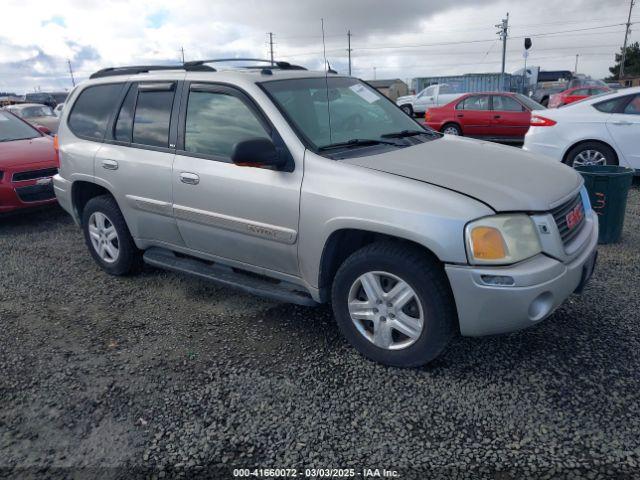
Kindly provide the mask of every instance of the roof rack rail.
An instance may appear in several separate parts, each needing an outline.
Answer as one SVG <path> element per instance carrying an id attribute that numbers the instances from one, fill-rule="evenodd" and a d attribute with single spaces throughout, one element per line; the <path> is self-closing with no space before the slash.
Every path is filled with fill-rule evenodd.
<path id="1" fill-rule="evenodd" d="M 121 75 L 132 75 L 142 73 L 147 73 L 152 71 L 173 70 L 200 71 L 215 72 L 216 69 L 206 64 L 213 63 L 240 62 L 238 61 L 251 62 L 268 63 L 268 66 L 247 66 L 243 65 L 241 68 L 275 69 L 286 70 L 306 70 L 306 68 L 283 61 L 273 61 L 264 59 L 246 58 L 223 58 L 221 59 L 215 59 L 191 61 L 185 63 L 181 65 L 146 65 L 104 68 L 92 74 L 89 78 L 93 79 Z"/>
<path id="2" fill-rule="evenodd" d="M 130 75 L 142 73 L 147 73 L 152 71 L 171 70 L 182 70 L 186 67 L 182 65 L 141 65 L 139 66 L 111 67 L 102 69 L 92 74 L 89 78 L 91 79 L 122 75 Z M 216 70 L 203 64 L 200 68 L 207 71 L 214 71 Z"/>
<path id="3" fill-rule="evenodd" d="M 248 58 L 222 58 L 220 59 L 214 59 L 200 60 L 185 62 L 184 67 L 187 70 L 192 70 L 195 68 L 205 66 L 205 64 L 214 63 L 239 62 L 251 62 L 268 63 L 268 66 L 244 66 L 241 68 L 276 68 L 282 70 L 307 70 L 306 68 L 299 65 L 292 64 L 285 61 L 273 61 L 268 59 Z"/>

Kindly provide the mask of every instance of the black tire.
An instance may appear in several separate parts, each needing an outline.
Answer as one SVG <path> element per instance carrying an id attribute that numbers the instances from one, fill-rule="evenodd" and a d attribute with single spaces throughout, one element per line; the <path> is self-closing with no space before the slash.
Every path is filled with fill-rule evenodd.
<path id="1" fill-rule="evenodd" d="M 445 130 L 449 129 L 453 129 L 458 133 L 454 134 L 458 136 L 463 136 L 462 131 L 459 125 L 455 123 L 448 123 L 444 125 L 443 126 L 440 131 L 441 133 L 445 133 Z M 454 133 L 449 133 L 452 134 Z"/>
<path id="2" fill-rule="evenodd" d="M 618 159 L 614 150 L 609 146 L 603 143 L 594 141 L 588 141 L 579 144 L 570 149 L 565 158 L 564 163 L 573 168 L 576 161 L 580 155 L 590 151 L 599 153 L 604 157 L 605 161 L 604 165 L 618 165 Z"/>
<path id="3" fill-rule="evenodd" d="M 426 364 L 438 356 L 445 348 L 457 330 L 457 316 L 453 296 L 442 265 L 434 258 L 412 246 L 397 242 L 384 241 L 368 245 L 357 251 L 345 260 L 336 274 L 332 288 L 332 305 L 339 329 L 348 341 L 362 354 L 370 359 L 383 364 L 399 367 L 416 367 Z M 392 350 L 379 347 L 361 333 L 352 321 L 349 311 L 349 291 L 360 276 L 371 271 L 380 271 L 387 272 L 400 278 L 414 290 L 424 313 L 423 327 L 420 336 L 410 345 L 398 350 Z"/>
<path id="4" fill-rule="evenodd" d="M 142 265 L 142 253 L 136 246 L 132 238 L 123 216 L 114 198 L 110 195 L 102 195 L 90 199 L 85 206 L 82 213 L 82 226 L 87 247 L 92 256 L 96 262 L 103 270 L 112 275 L 120 276 L 140 272 Z M 108 262 L 102 259 L 96 250 L 92 242 L 89 230 L 89 226 L 91 217 L 96 212 L 100 213 L 106 217 L 110 224 L 114 227 L 117 234 L 117 240 L 118 254 L 114 262 Z"/>
<path id="5" fill-rule="evenodd" d="M 400 108 L 408 115 L 413 118 L 414 117 L 414 113 L 413 109 L 411 105 L 407 104 L 408 105 L 402 105 Z"/>
<path id="6" fill-rule="evenodd" d="M 544 97 L 540 102 L 541 105 L 547 107 L 548 107 L 549 99 L 548 97 Z"/>

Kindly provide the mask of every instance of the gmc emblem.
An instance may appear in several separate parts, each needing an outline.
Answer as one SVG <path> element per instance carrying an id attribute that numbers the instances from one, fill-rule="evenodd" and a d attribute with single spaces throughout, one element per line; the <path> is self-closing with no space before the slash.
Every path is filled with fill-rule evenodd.
<path id="1" fill-rule="evenodd" d="M 583 220 L 584 214 L 583 209 L 581 204 L 577 204 L 565 217 L 567 226 L 571 230 Z"/>

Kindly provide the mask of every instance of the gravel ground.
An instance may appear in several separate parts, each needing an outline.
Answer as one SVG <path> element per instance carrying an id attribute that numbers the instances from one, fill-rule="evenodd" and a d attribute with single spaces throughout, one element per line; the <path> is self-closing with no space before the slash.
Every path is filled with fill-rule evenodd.
<path id="1" fill-rule="evenodd" d="M 267 301 L 184 277 L 148 268 L 137 278 L 115 278 L 100 272 L 85 249 L 80 230 L 57 208 L 0 220 L 0 478 L 171 478 L 176 477 L 231 478 L 233 468 L 296 468 L 302 477 L 306 468 L 355 468 L 358 479 L 364 468 L 395 470 L 398 478 L 636 478 L 640 462 L 640 284 L 640 191 L 636 185 L 630 194 L 623 243 L 601 247 L 597 272 L 582 297 L 573 296 L 550 319 L 527 331 L 499 337 L 456 339 L 444 355 L 424 369 L 394 369 L 371 363 L 357 354 L 340 336 L 328 308 L 310 309 Z"/>

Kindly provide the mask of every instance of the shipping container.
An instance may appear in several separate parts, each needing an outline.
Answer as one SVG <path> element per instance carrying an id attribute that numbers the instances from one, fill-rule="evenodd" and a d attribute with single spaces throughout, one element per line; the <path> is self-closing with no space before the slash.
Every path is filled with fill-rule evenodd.
<path id="1" fill-rule="evenodd" d="M 449 84 L 456 93 L 491 91 L 500 91 L 501 77 L 501 73 L 475 73 L 469 74 L 446 76 L 421 77 L 412 79 L 412 89 L 417 93 L 430 85 L 439 84 Z M 522 78 L 505 72 L 504 77 L 505 86 L 503 90 L 518 92 L 522 90 Z"/>

